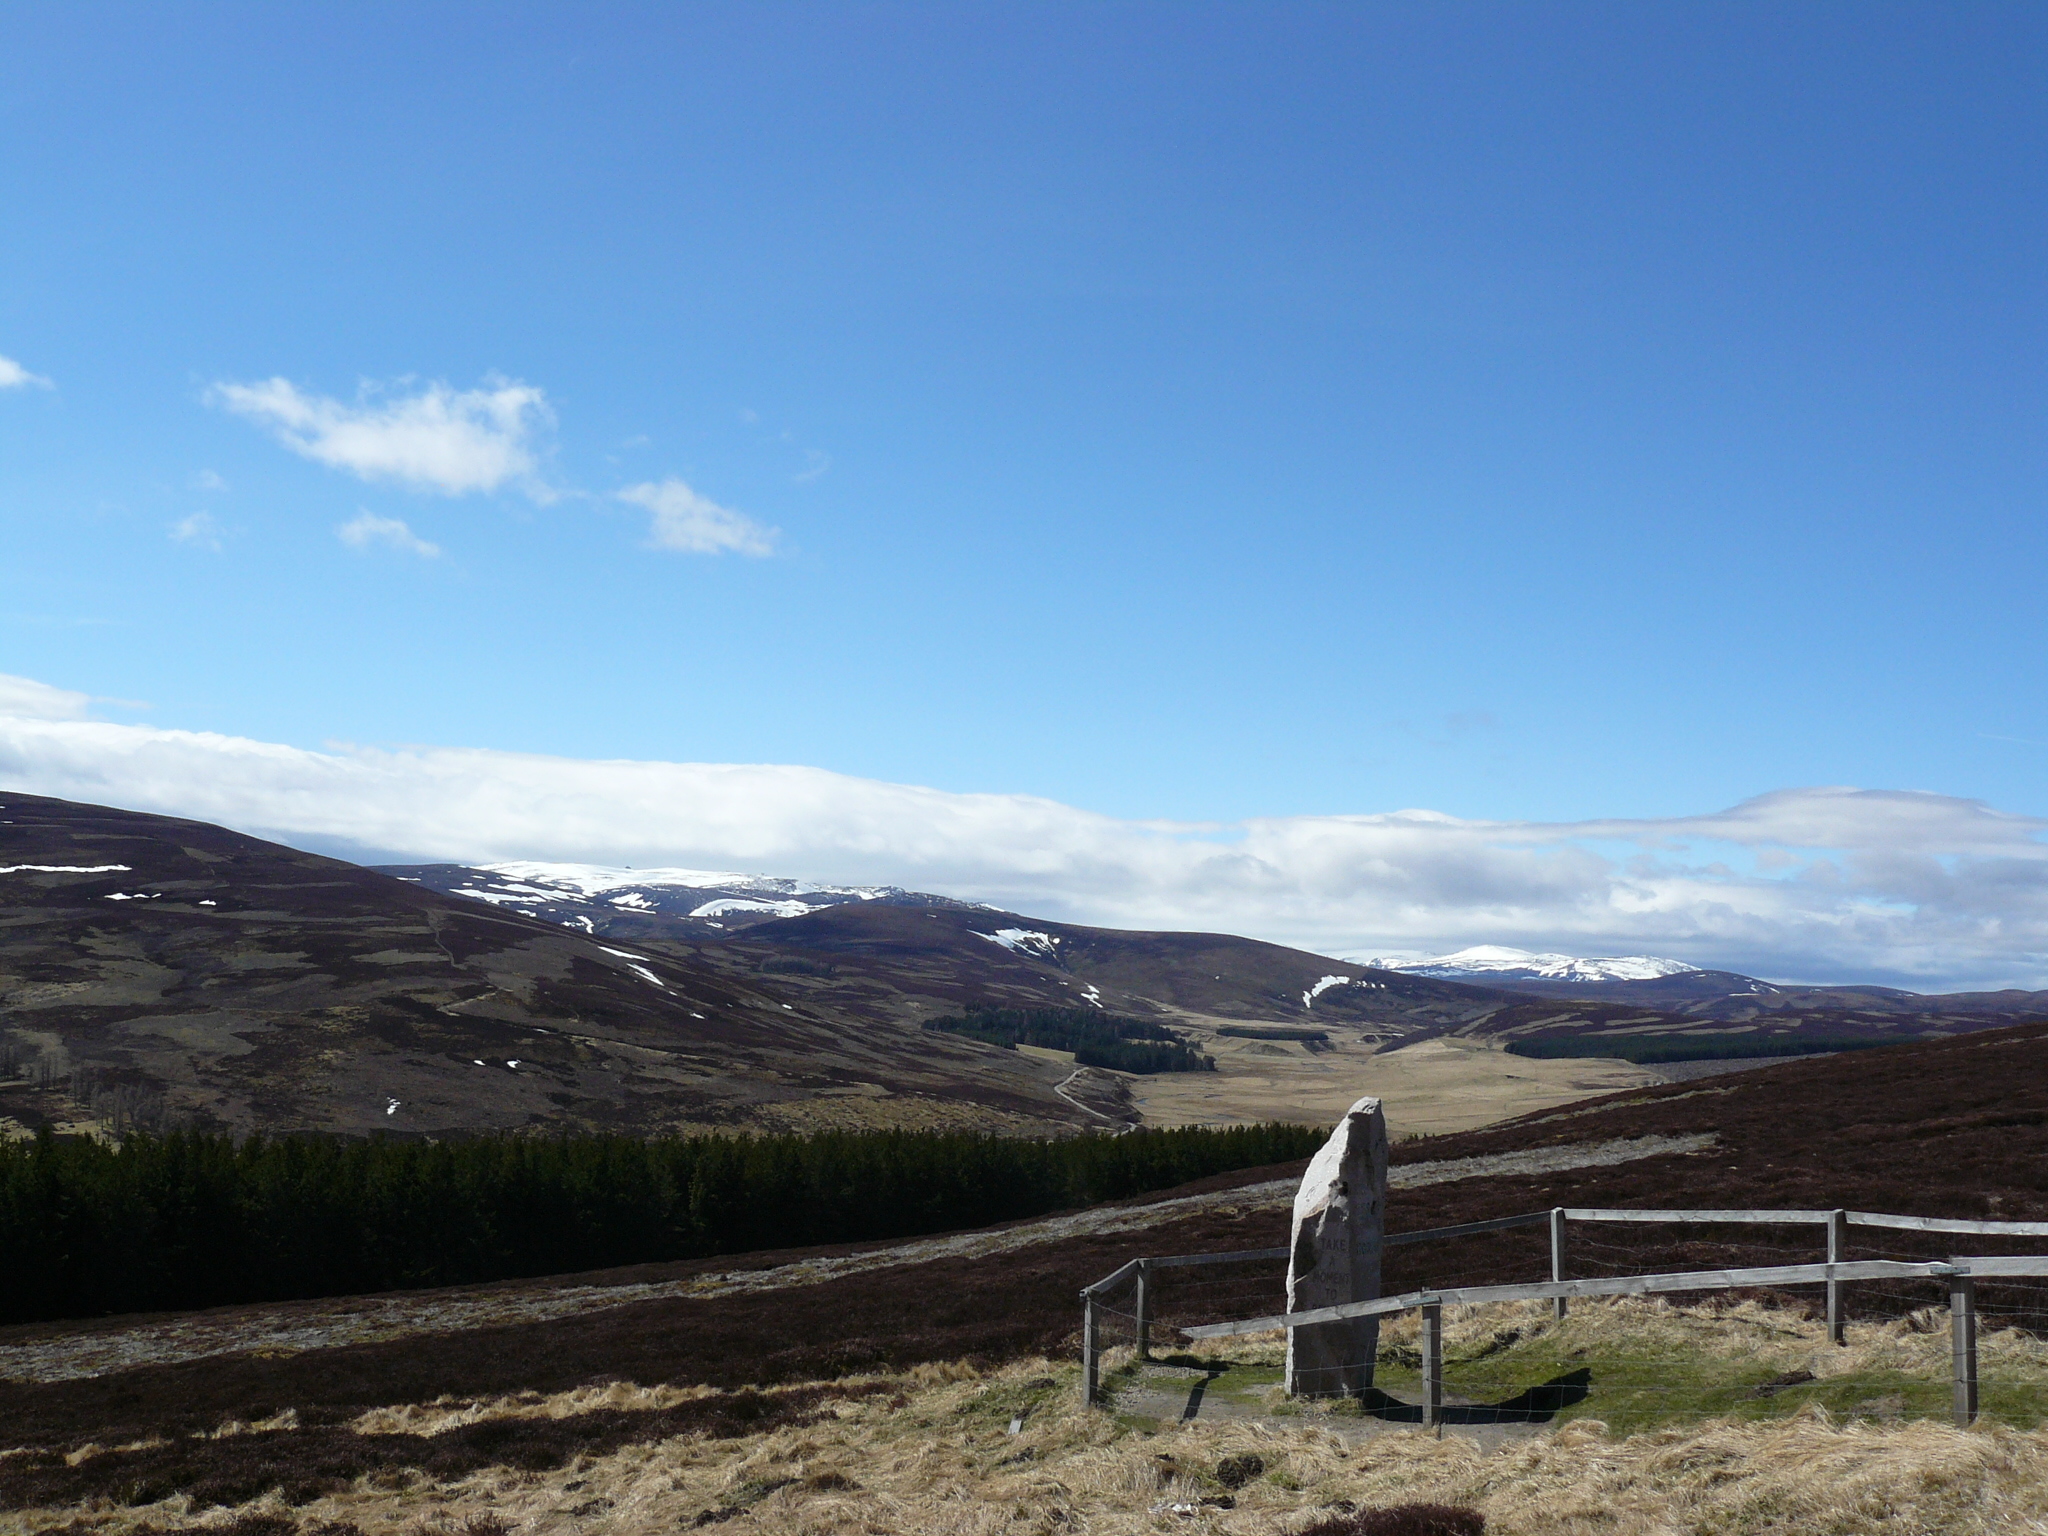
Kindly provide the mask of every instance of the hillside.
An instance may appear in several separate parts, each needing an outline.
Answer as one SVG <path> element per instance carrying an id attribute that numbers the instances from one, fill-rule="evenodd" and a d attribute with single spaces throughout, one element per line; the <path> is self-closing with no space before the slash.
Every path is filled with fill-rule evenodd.
<path id="1" fill-rule="evenodd" d="M 2048 992 L 2015 989 L 1927 995 L 1878 985 L 1781 985 L 1727 970 L 1696 968 L 1650 956 L 1592 959 L 1483 946 L 1428 960 L 1388 964 L 1407 973 L 1476 984 L 1545 999 L 1628 1006 L 1671 1014 L 1696 1023 L 1793 1027 L 1846 1040 L 1936 1036 L 2048 1016 Z"/>
<path id="2" fill-rule="evenodd" d="M 912 1027 L 818 1011 L 768 977 L 620 944 L 204 824 L 12 794 L 0 812 L 0 1070 L 0 1114 L 16 1126 L 108 1124 L 416 1134 L 530 1126 L 648 1130 L 691 1125 L 963 1124 L 1045 1131 L 1103 1119 L 1055 1090 L 1069 1074 L 1055 1063 L 922 1034 Z"/>
<path id="3" fill-rule="evenodd" d="M 1594 984 L 1651 979 L 1694 972 L 1698 968 L 1685 962 L 1650 956 L 1579 957 L 1555 952 L 1539 953 L 1508 946 L 1480 945 L 1433 957 L 1394 956 L 1363 960 L 1366 964 L 1449 980 Z"/>
<path id="4" fill-rule="evenodd" d="M 427 1394 L 565 1389 L 597 1373 L 734 1386 L 976 1354 L 992 1360 L 1071 1347 L 1078 1288 L 1140 1255 L 1254 1249 L 1285 1243 L 1288 1205 L 1301 1162 L 1227 1175 L 1090 1214 L 999 1228 L 973 1238 L 765 1253 L 477 1289 L 466 1311 L 424 1295 L 362 1330 L 359 1302 L 223 1311 L 202 1328 L 132 1321 L 0 1329 L 0 1376 L 21 1374 L 31 1356 L 77 1355 L 95 1333 L 158 1332 L 141 1357 L 185 1361 L 124 1371 L 125 1401 L 174 1403 L 196 1421 L 288 1402 L 350 1409 Z M 2048 1025 L 2027 1025 L 1968 1038 L 1779 1065 L 1713 1082 L 1636 1090 L 1481 1130 L 1396 1144 L 1388 1227 L 1397 1232 L 1568 1205 L 1846 1208 L 1968 1218 L 2048 1219 Z M 1389 1250 L 1388 1288 L 1538 1277 L 1548 1261 L 1541 1230 L 1483 1235 L 1442 1247 Z M 1634 1243 L 1614 1231 L 1615 1254 L 1574 1251 L 1579 1273 L 1770 1248 L 1779 1237 L 1757 1229 L 1707 1239 L 1650 1228 Z M 45 1385 L 0 1385 L 0 1412 L 19 1423 L 89 1425 L 108 1401 L 102 1385 L 51 1378 Z M 273 1325 L 309 1340 L 330 1329 L 337 1348 L 288 1357 L 243 1355 Z M 1886 1250 L 1940 1249 L 1952 1240 L 1882 1232 Z M 1813 1230 L 1792 1228 L 1782 1244 L 1810 1257 Z M 134 1433 L 140 1421 L 101 1421 L 107 1435 Z"/>
<path id="5" fill-rule="evenodd" d="M 790 879 L 676 870 L 600 870 L 576 865 L 506 864 L 490 866 L 383 866 L 382 872 L 443 892 L 607 936 L 682 947 L 674 951 L 736 974 L 775 974 L 857 1016 L 908 1016 L 975 1003 L 1045 1007 L 1097 998 L 1107 1007 L 1142 1013 L 1170 1011 L 1228 1019 L 1297 1022 L 1304 1016 L 1383 1026 L 1390 1035 L 1476 1019 L 1504 999 L 1483 989 L 1441 984 L 1230 935 L 1130 932 L 1048 922 L 989 907 L 891 887 L 837 887 Z"/>
<path id="6" fill-rule="evenodd" d="M 1541 998 L 1624 1004 L 1670 1013 L 1693 1021 L 1735 1024 L 1797 1020 L 1810 1025 L 1904 1029 L 1934 1033 L 1998 1026 L 2048 1015 L 2048 992 L 2014 989 L 1946 994 L 1921 994 L 1894 988 L 1854 985 L 1781 985 L 1729 971 L 1690 971 L 1652 979 L 1584 980 L 1513 977 L 1491 977 L 1489 985 Z"/>
<path id="7" fill-rule="evenodd" d="M 788 878 L 669 868 L 634 869 L 559 863 L 511 862 L 480 866 L 444 864 L 378 866 L 376 871 L 441 892 L 600 935 L 627 939 L 710 937 L 844 903 L 929 907 L 970 906 L 944 897 L 887 886 L 842 886 Z"/>
<path id="8" fill-rule="evenodd" d="M 821 1480 L 847 1414 L 797 1422 L 801 1435 L 749 1450 L 746 1435 L 775 1433 L 781 1403 L 815 1412 L 821 1390 L 863 1400 L 860 1373 L 883 1373 L 882 1397 L 919 1437 L 958 1430 L 988 1476 L 1059 1454 L 1041 1426 L 1072 1423 L 1096 1461 L 1121 1432 L 1106 1416 L 1072 1421 L 1078 1288 L 1139 1255 L 1240 1250 L 1281 1243 L 1298 1163 L 1234 1174 L 1125 1205 L 916 1243 L 777 1252 L 453 1291 L 0 1331 L 0 1408 L 19 1447 L 0 1492 L 16 1508 L 197 1489 L 199 1502 L 242 1503 L 283 1479 L 309 1523 L 384 1510 L 391 1487 L 439 1487 L 456 1509 L 479 1488 L 548 1524 L 648 1464 L 660 1481 L 634 1494 L 671 1526 L 726 1508 L 795 1516 L 802 1500 L 843 1486 Z M 1498 1127 L 1398 1145 L 1389 1224 L 1395 1232 L 1571 1204 L 1834 1207 L 1973 1217 L 2048 1217 L 2048 1026 L 2027 1025 L 1975 1036 L 1782 1065 L 1711 1083 L 1638 1090 Z M 1949 1518 L 2012 1483 L 1995 1469 L 2040 1458 L 2004 1429 L 1960 1435 L 1935 1423 L 1900 1423 L 1897 1402 L 1845 1379 L 1835 1419 L 1799 1411 L 1837 1388 L 1790 1367 L 1825 1348 L 1800 1312 L 1741 1297 L 1690 1311 L 1578 1305 L 1554 1334 L 1544 1309 L 1452 1324 L 1463 1371 L 1634 1330 L 1662 1381 L 1709 1342 L 1753 1388 L 1737 1394 L 1740 1423 L 1671 1430 L 1637 1443 L 1574 1424 L 1497 1457 L 1455 1435 L 1347 1443 L 1356 1419 L 1203 1419 L 1112 1461 L 1117 1489 L 1146 1468 L 1134 1520 L 1182 1473 L 1160 1455 L 1208 1457 L 1186 1473 L 1194 1489 L 1225 1448 L 1256 1451 L 1303 1475 L 1318 1445 L 1343 1463 L 1246 1494 L 1246 1511 L 1292 1520 L 1348 1490 L 1326 1479 L 1364 1475 L 1363 1487 L 1453 1491 L 1540 1513 L 1593 1464 L 1639 1508 L 1684 1488 L 1694 1515 L 1722 1496 L 1730 1529 L 1875 1529 L 1907 1507 L 1926 1517 L 1906 1529 L 1977 1529 Z M 1572 1247 L 1573 1272 L 1725 1263 L 1742 1256 L 1811 1256 L 1814 1231 L 1645 1232 Z M 1937 1415 L 1946 1341 L 1938 1291 L 1855 1285 L 1850 1363 L 1885 1353 L 1919 1362 Z M 1389 1287 L 1538 1276 L 1548 1262 L 1540 1230 L 1390 1250 Z M 1229 1290 L 1161 1289 L 1168 1316 L 1272 1306 L 1281 1280 L 1272 1266 Z M 1850 1257 L 1943 1250 L 1950 1240 L 1857 1229 Z M 728 1440 L 747 1453 L 723 1485 L 692 1472 Z M 1182 1358 L 1164 1372 L 1228 1395 L 1234 1378 Z M 938 1404 L 923 1393 L 981 1380 L 1001 1395 Z M 1857 1488 L 1878 1490 L 1868 1517 L 1821 1517 Z M 638 1448 L 700 1431 L 676 1466 Z M 1388 1380 L 1399 1383 L 1411 1334 L 1390 1329 Z M 889 1470 L 847 1463 L 846 1482 L 894 1488 Z M 2026 1342 L 1987 1333 L 1986 1359 L 2004 1360 Z M 1742 1527 L 1752 1495 L 1785 1517 Z M 1683 1529 L 1648 1519 L 1599 1529 Z M 2006 1301 L 1984 1288 L 1990 1328 Z M 1077 1459 L 1072 1488 L 1099 1489 Z M 427 1483 L 385 1475 L 415 1464 Z M 1594 1407 L 1608 1359 L 1595 1354 Z M 226 1422 L 263 1433 L 214 1434 Z"/>
<path id="9" fill-rule="evenodd" d="M 1654 1079 L 1653 1063 L 1828 1049 L 2003 1024 L 2015 999 L 1929 1000 L 1873 989 L 1829 992 L 1834 1008 L 1784 1006 L 1721 1017 L 1713 1000 L 1678 999 L 1662 1010 L 1616 996 L 1555 997 L 1375 969 L 1231 935 L 1119 931 L 1056 923 L 885 887 L 838 887 L 684 871 L 595 871 L 579 866 L 422 867 L 402 877 L 360 868 L 202 824 L 16 795 L 0 818 L 0 1128 L 166 1126 L 418 1134 L 524 1128 L 968 1126 L 1035 1134 L 1084 1127 L 1329 1119 L 1362 1081 L 1388 1097 L 1400 1131 L 1452 1131 Z M 1002 1048 L 919 1029 L 924 1021 L 972 1007 L 1099 1008 L 1166 1026 L 1216 1062 L 1216 1072 L 1141 1075 L 1078 1067 L 1068 1051 Z"/>
<path id="10" fill-rule="evenodd" d="M 1035 1008 L 1087 1001 L 1192 1029 L 1212 1051 L 1217 1028 L 1262 1024 L 1336 1031 L 1339 1042 L 1396 1051 L 1441 1038 L 1501 1045 L 1534 1059 L 1616 1059 L 1652 1065 L 1823 1052 L 1945 1036 L 2048 1015 L 2048 993 L 2007 992 L 1927 996 L 1884 987 L 1785 987 L 1732 972 L 1693 969 L 1652 957 L 1591 960 L 1485 947 L 1392 968 L 1362 960 L 1339 960 L 1233 935 L 1112 930 L 1055 922 L 893 887 L 844 886 L 740 874 L 530 864 L 393 866 L 386 871 L 441 891 L 676 953 L 739 980 L 772 975 L 819 1007 L 859 1020 L 908 1020 L 973 1004 Z"/>
<path id="11" fill-rule="evenodd" d="M 1437 1041 L 1503 1046 L 1527 1059 L 1612 1059 L 1651 1064 L 1838 1051 L 2008 1025 L 2026 998 L 2048 1007 L 2048 994 L 1996 994 L 1934 999 L 1876 989 L 1811 989 L 1687 998 L 1684 989 L 1698 971 L 1652 981 L 1583 983 L 1561 994 L 1536 993 L 1522 985 L 1480 985 L 1354 964 L 1233 935 L 1100 929 L 957 905 L 937 909 L 850 901 L 793 918 L 764 920 L 728 937 L 678 942 L 675 952 L 736 977 L 771 972 L 814 1004 L 862 1017 L 919 1017 L 978 1000 L 1001 1006 L 1055 1006 L 1075 999 L 1170 1022 L 1210 1051 L 1244 1051 L 1226 1031 L 1248 1026 L 1324 1034 L 1332 1048 L 1361 1047 L 1385 1056 Z M 1667 986 L 1675 993 L 1664 1008 L 1635 1001 L 1638 990 Z M 1259 1049 L 1277 1053 L 1286 1045 L 1269 1039 Z M 1732 977 L 1752 990 L 1769 985 Z"/>
<path id="12" fill-rule="evenodd" d="M 1046 1003 L 1096 1002 L 1115 1011 L 1241 1022 L 1324 1023 L 1397 1037 L 1423 1028 L 1473 1021 L 1506 1000 L 1478 989 L 1379 972 L 1272 944 L 1229 935 L 1108 930 L 1040 920 L 981 907 L 918 908 L 846 904 L 788 919 L 764 922 L 726 940 L 697 943 L 689 952 L 709 963 L 754 968 L 785 966 L 793 984 L 850 1008 L 954 1005 L 983 988 L 989 1002 Z M 811 964 L 807 974 L 790 961 Z"/>
<path id="13" fill-rule="evenodd" d="M 1324 1122 L 1341 1113 L 1362 1079 L 1387 1096 L 1402 1132 L 1456 1130 L 1653 1078 L 1641 1069 L 1602 1060 L 1537 1061 L 1507 1056 L 1482 1034 L 1492 1019 L 1582 1018 L 1584 1007 L 1374 970 L 1232 935 L 1107 930 L 1038 920 L 981 908 L 925 908 L 840 904 L 797 918 L 762 922 L 726 940 L 649 944 L 737 978 L 769 975 L 809 1006 L 862 1020 L 922 1020 L 972 1005 L 1018 1008 L 1090 1005 L 1166 1025 L 1215 1061 L 1216 1072 L 1149 1075 L 1125 1080 L 1132 1110 L 1148 1125 L 1223 1124 L 1270 1118 Z"/>
<path id="14" fill-rule="evenodd" d="M 1053 926 L 958 903 L 921 905 L 911 893 L 849 890 L 796 918 L 759 914 L 741 932 L 708 934 L 661 912 L 620 908 L 611 932 L 567 909 L 554 920 L 271 844 L 203 824 L 15 795 L 0 818 L 0 1130 L 191 1126 L 413 1135 L 488 1129 L 959 1126 L 1032 1134 L 1128 1125 L 1326 1118 L 1345 1065 L 1414 1030 L 1480 1018 L 1505 995 L 1371 974 L 1314 956 L 1224 936 L 1126 934 Z M 922 1021 L 970 1006 L 1099 1006 L 1165 1022 L 1217 1056 L 1221 1072 L 1144 1077 L 1079 1067 L 1059 1051 L 1009 1050 L 920 1030 Z M 1497 1051 L 1468 1054 L 1492 1089 L 1475 1093 L 1467 1055 L 1430 1063 L 1422 1129 L 1464 1126 L 1635 1080 L 1570 1064 L 1505 1068 Z M 1310 1042 L 1220 1036 L 1219 1029 L 1306 1017 L 1337 1032 Z M 1136 1103 L 1196 1074 L 1206 1079 L 1200 1104 Z M 574 877 L 621 900 L 634 895 L 584 871 Z"/>

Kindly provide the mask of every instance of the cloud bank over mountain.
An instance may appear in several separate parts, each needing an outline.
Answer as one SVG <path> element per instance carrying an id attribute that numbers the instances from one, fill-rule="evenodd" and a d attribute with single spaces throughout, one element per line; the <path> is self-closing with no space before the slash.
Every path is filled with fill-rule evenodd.
<path id="1" fill-rule="evenodd" d="M 467 748 L 300 748 L 242 738 L 84 719 L 84 697 L 21 679 L 0 679 L 0 788 L 203 819 L 348 856 L 472 862 L 530 859 L 726 868 L 932 890 L 1051 917 L 1112 926 L 1229 930 L 1335 954 L 1500 943 L 1585 954 L 1654 953 L 1784 980 L 1881 980 L 1921 988 L 2048 984 L 2048 821 L 1937 793 L 1845 788 L 1785 788 L 1701 815 L 1556 823 L 1466 820 L 1426 811 L 1263 818 L 1205 826 L 1120 820 L 1030 795 L 961 793 L 867 780 L 804 766 L 582 760 Z"/>

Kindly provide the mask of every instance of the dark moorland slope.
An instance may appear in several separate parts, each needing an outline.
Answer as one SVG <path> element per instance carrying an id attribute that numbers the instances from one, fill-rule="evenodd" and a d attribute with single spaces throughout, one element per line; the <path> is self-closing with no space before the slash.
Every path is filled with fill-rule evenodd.
<path id="1" fill-rule="evenodd" d="M 1691 1054 L 1703 1040 L 1742 1056 L 1743 1035 L 1766 1047 L 1752 1055 L 1772 1055 L 1772 1046 L 1837 1049 L 1996 1028 L 2048 1015 L 2048 991 L 1960 991 L 1927 994 L 1890 987 L 1791 987 L 1723 971 L 1690 971 L 1652 981 L 1499 981 L 1499 987 L 1551 1003 L 1569 998 L 1588 1009 L 1582 1020 L 1545 1020 L 1536 1028 L 1510 1028 L 1533 1046 L 1532 1055 L 1582 1055 L 1588 1050 L 1626 1052 L 1633 1061 L 1673 1061 Z M 1615 1022 L 1625 1014 L 1669 1023 L 1638 1030 Z"/>
<path id="2" fill-rule="evenodd" d="M 892 887 L 820 887 L 793 880 L 648 871 L 643 882 L 621 885 L 632 873 L 530 863 L 486 869 L 451 865 L 393 866 L 386 872 L 615 939 L 667 948 L 726 974 L 780 976 L 817 1006 L 855 1018 L 910 1020 L 969 1007 L 1065 1007 L 1092 997 L 1118 1011 L 1234 1021 L 1349 1028 L 1396 1046 L 1450 1033 L 1501 1040 L 1532 1056 L 1616 1056 L 1647 1062 L 1775 1056 L 1897 1043 L 2048 1017 L 2048 992 L 2005 991 L 1926 996 L 1883 986 L 1785 986 L 1726 971 L 1699 970 L 1643 981 L 1571 981 L 1489 975 L 1445 979 L 1390 971 L 1227 934 L 1112 930 L 1055 922 Z"/>
<path id="3" fill-rule="evenodd" d="M 1119 1074 L 924 1031 L 921 1023 L 968 1009 L 1103 1009 L 1169 1026 L 1198 1046 L 1219 1027 L 1313 1026 L 1396 1049 L 1446 1033 L 1486 1038 L 1532 1054 L 1625 1054 L 1652 1061 L 1839 1048 L 1998 1025 L 2018 1003 L 2002 994 L 1942 1013 L 1871 990 L 1868 1007 L 1782 1008 L 1740 1017 L 1518 993 L 1372 969 L 1233 935 L 1117 931 L 1046 922 L 959 903 L 920 906 L 909 892 L 848 901 L 715 937 L 677 931 L 663 914 L 625 914 L 641 937 L 586 931 L 196 822 L 11 794 L 0 807 L 0 1128 L 305 1130 L 413 1135 L 482 1130 L 977 1128 L 1035 1135 L 1131 1122 L 1130 1092 Z"/>
<path id="4" fill-rule="evenodd" d="M 1042 1132 L 1101 1121 L 1054 1090 L 1064 1074 L 1053 1065 L 880 1019 L 854 1023 L 789 994 L 776 978 L 639 949 L 201 823 L 9 793 L 0 815 L 0 1116 L 24 1126 L 98 1124 L 429 1134 L 455 1129 L 662 1130 L 688 1126 L 877 1124 L 872 1105 L 889 1102 L 884 1124 L 976 1124 Z"/>
<path id="5" fill-rule="evenodd" d="M 1576 1043 L 1618 1027 L 1626 1041 L 1649 1029 L 1683 1042 L 1692 1056 L 1728 1055 L 1720 1029 L 1632 1004 L 1537 998 L 1503 990 L 1370 968 L 1231 934 L 1100 929 L 957 905 L 938 909 L 850 902 L 797 917 L 755 923 L 727 939 L 642 939 L 642 944 L 736 978 L 767 975 L 814 1008 L 857 1018 L 921 1020 L 972 1006 L 1031 1009 L 1092 1003 L 1118 1013 L 1175 1023 L 1278 1024 L 1350 1031 L 1396 1048 L 1447 1033 L 1513 1040 L 1558 1038 Z M 1796 1041 L 1804 1026 L 1796 1014 L 1773 1020 L 1761 1033 Z M 1760 1031 L 1737 1025 L 1727 1034 L 1749 1055 Z M 1863 1044 L 1897 1037 L 1877 1030 Z"/>
<path id="6" fill-rule="evenodd" d="M 668 936 L 647 919 L 631 918 L 646 944 L 735 976 L 768 975 L 813 1003 L 857 1017 L 919 1018 L 975 1006 L 1025 1008 L 1068 1007 L 1096 1002 L 1112 1011 L 1142 1016 L 1177 1013 L 1254 1021 L 1327 1021 L 1396 1036 L 1422 1029 L 1469 1023 L 1506 1004 L 1562 1015 L 1575 1011 L 1570 1003 L 1540 1003 L 1481 988 L 1386 972 L 1234 935 L 1109 930 L 1064 924 L 959 903 L 931 907 L 875 902 L 838 904 L 801 916 L 757 922 L 728 937 Z M 1304 1000 L 1328 976 L 1345 980 Z"/>
<path id="7" fill-rule="evenodd" d="M 758 1294 L 642 1302 L 556 1321 L 313 1351 L 286 1358 L 220 1357 L 47 1385 L 0 1385 L 0 1411 L 18 1443 L 112 1442 L 297 1408 L 302 1425 L 339 1422 L 365 1406 L 458 1394 L 557 1389 L 604 1377 L 736 1385 L 802 1379 L 922 1360 L 1072 1350 L 1079 1288 L 1140 1254 L 1241 1250 L 1285 1242 L 1285 1208 L 1258 1205 L 1210 1211 L 1149 1229 L 1074 1238 L 980 1262 L 952 1260 L 901 1266 Z M 1797 1062 L 1709 1082 L 1620 1094 L 1482 1131 L 1400 1145 L 1397 1166 L 1586 1145 L 1645 1135 L 1711 1134 L 1707 1149 L 1561 1173 L 1517 1173 L 1496 1163 L 1482 1174 L 1393 1191 L 1389 1218 L 1398 1231 L 1571 1205 L 1836 1207 L 1965 1217 L 2048 1218 L 2048 1025 L 2028 1025 L 1952 1040 Z M 1694 1234 L 1653 1228 L 1574 1251 L 1580 1271 L 1726 1264 L 1746 1255 L 1812 1258 L 1811 1229 Z M 1521 1232 L 1390 1252 L 1388 1287 L 1540 1277 L 1545 1260 L 1541 1234 Z M 797 1253 L 767 1254 L 574 1279 L 618 1281 L 787 1264 Z M 1941 1250 L 1951 1240 L 1857 1231 L 1851 1255 Z M 1208 1188 L 1299 1174 L 1299 1163 L 1205 1181 Z M 29 1336 L 29 1330 L 3 1330 L 0 1342 Z"/>
<path id="8" fill-rule="evenodd" d="M 445 891 L 485 890 L 500 905 L 591 928 L 754 985 L 765 977 L 818 1012 L 859 1020 L 916 1021 L 969 1008 L 1044 1009 L 1094 1003 L 1117 1012 L 1182 1023 L 1280 1024 L 1349 1030 L 1396 1048 L 1446 1034 L 1497 1040 L 1526 1055 L 1611 1056 L 1652 1063 L 1826 1052 L 1937 1037 L 2048 1015 L 2048 993 L 2009 992 L 1927 996 L 1876 987 L 1785 988 L 1727 972 L 1698 971 L 1647 982 L 1563 983 L 1453 981 L 1380 969 L 1229 934 L 1105 929 L 1057 922 L 890 889 L 870 899 L 834 900 L 796 917 L 727 912 L 716 922 L 696 921 L 659 905 L 660 888 L 635 889 L 626 908 L 587 898 L 566 904 L 540 887 L 454 866 L 417 866 L 405 872 Z"/>

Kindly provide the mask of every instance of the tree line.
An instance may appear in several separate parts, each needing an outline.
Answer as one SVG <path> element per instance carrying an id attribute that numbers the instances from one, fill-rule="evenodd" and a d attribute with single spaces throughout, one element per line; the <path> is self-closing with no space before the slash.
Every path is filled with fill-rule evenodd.
<path id="1" fill-rule="evenodd" d="M 1090 1008 L 1053 1008 L 1021 1009 L 969 1007 L 964 1014 L 925 1020 L 924 1030 L 956 1034 L 1013 1050 L 1018 1044 L 1073 1052 L 1076 1064 L 1141 1074 L 1215 1070 L 1214 1060 L 1187 1043 L 1182 1036 L 1156 1023 Z"/>
<path id="2" fill-rule="evenodd" d="M 1649 1036 L 1611 1037 L 1592 1034 L 1558 1035 L 1519 1039 L 1506 1044 L 1506 1052 L 1538 1059 L 1618 1059 L 1645 1066 L 1707 1060 L 1795 1057 L 1872 1048 L 1916 1038 L 1908 1035 L 1892 1041 L 1883 1038 L 1799 1036 L 1775 1039 L 1750 1035 L 1666 1037 Z"/>
<path id="3" fill-rule="evenodd" d="M 48 1133 L 0 1148 L 0 1324 L 482 1282 L 777 1248 L 898 1238 L 968 1228 L 1145 1193 L 1228 1171 L 1309 1156 L 1325 1134 L 1310 1127 L 1269 1124 L 1219 1129 L 1189 1128 L 1039 1142 L 964 1133 L 879 1131 L 767 1136 L 482 1138 L 437 1142 L 386 1139 L 248 1138 L 193 1132 L 130 1136 L 118 1145 Z"/>

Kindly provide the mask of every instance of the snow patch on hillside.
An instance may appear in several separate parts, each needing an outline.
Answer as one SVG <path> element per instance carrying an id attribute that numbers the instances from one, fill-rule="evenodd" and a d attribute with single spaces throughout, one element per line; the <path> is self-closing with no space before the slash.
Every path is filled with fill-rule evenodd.
<path id="1" fill-rule="evenodd" d="M 478 871 L 539 889 L 532 894 L 597 896 L 616 891 L 651 889 L 743 889 L 781 897 L 821 894 L 872 900 L 891 893 L 891 887 L 840 886 L 800 879 L 678 868 L 623 868 L 567 863 L 515 861 L 477 866 Z"/>
<path id="2" fill-rule="evenodd" d="M 1325 975 L 1301 995 L 1304 1009 L 1312 1009 L 1316 998 L 1333 987 L 1353 984 L 1354 978 L 1341 975 Z"/>
<path id="3" fill-rule="evenodd" d="M 688 915 L 694 919 L 714 918 L 739 913 L 767 913 L 779 918 L 801 917 L 822 909 L 816 905 L 796 900 L 773 901 L 737 898 L 721 898 L 693 908 Z"/>
<path id="4" fill-rule="evenodd" d="M 975 935 L 1019 954 L 1046 960 L 1055 960 L 1058 939 L 1046 933 L 1018 928 L 1005 928 L 992 933 L 979 933 Z"/>

